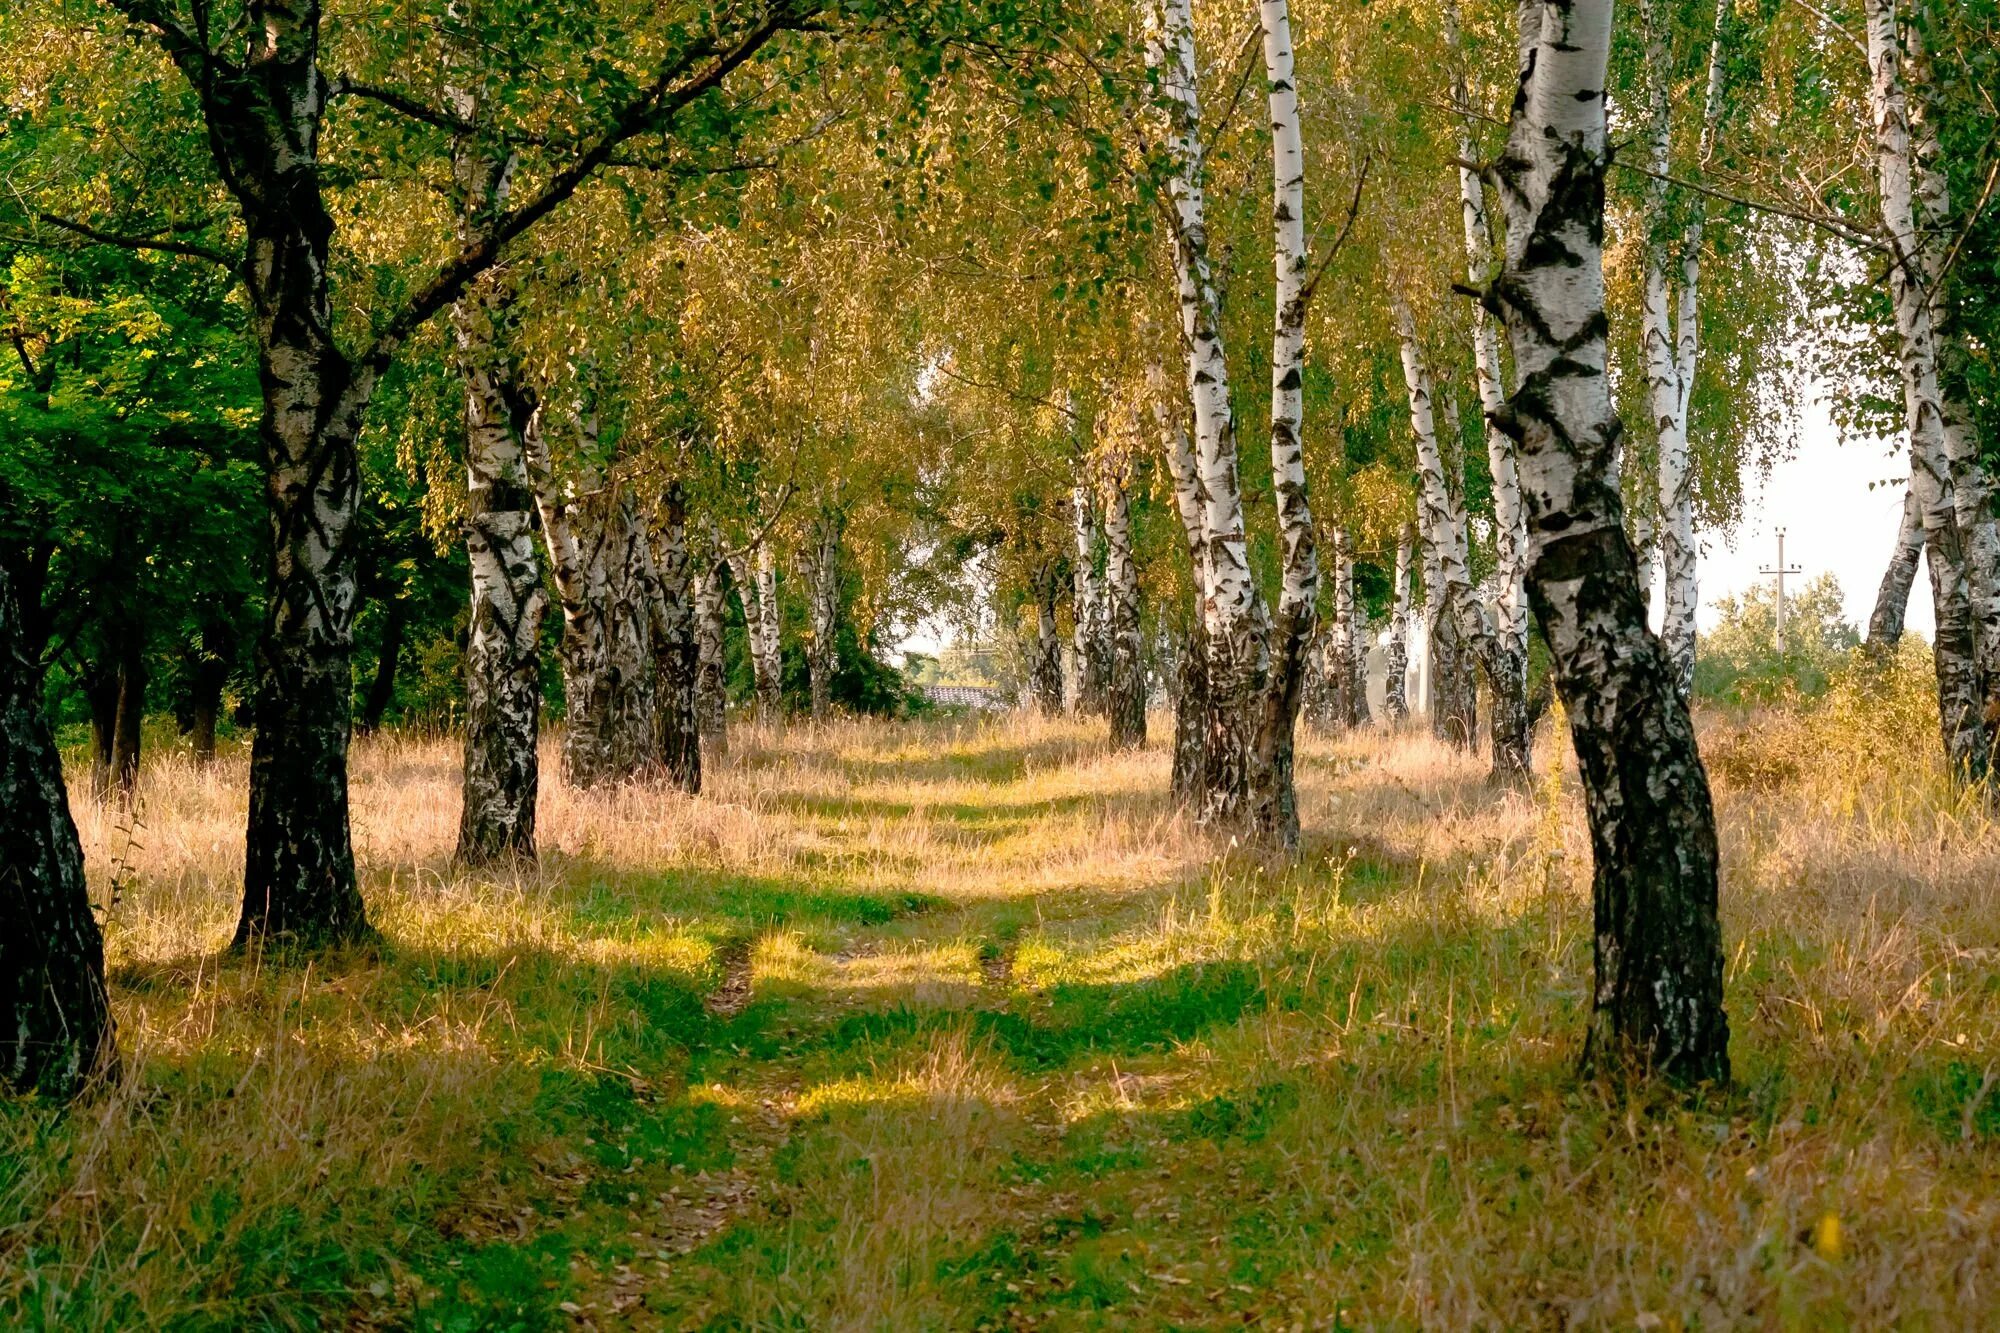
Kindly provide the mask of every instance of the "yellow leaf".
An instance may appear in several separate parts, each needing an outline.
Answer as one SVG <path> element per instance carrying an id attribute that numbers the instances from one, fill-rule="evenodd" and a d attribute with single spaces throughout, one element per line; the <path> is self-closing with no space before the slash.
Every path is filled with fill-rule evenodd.
<path id="1" fill-rule="evenodd" d="M 1829 1260 L 1837 1260 L 1842 1257 L 1844 1250 L 1842 1227 L 1837 1215 L 1829 1211 L 1821 1217 L 1812 1229 L 1811 1246 L 1820 1256 Z"/>

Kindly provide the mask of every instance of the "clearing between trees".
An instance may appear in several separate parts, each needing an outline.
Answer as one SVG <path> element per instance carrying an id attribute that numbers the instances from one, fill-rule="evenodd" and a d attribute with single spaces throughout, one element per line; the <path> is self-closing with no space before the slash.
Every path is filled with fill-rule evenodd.
<path id="1" fill-rule="evenodd" d="M 514 871 L 455 870 L 457 743 L 385 736 L 359 742 L 354 769 L 357 856 L 380 945 L 280 967 L 224 952 L 239 907 L 246 756 L 201 769 L 163 753 L 142 775 L 138 818 L 77 798 L 94 899 L 101 902 L 125 1078 L 67 1112 L 25 1101 L 0 1107 L 0 1317 L 12 1327 L 835 1328 L 1332 1325 L 1408 1327 L 1977 1326 L 2000 1293 L 1999 836 L 1973 797 L 1954 796 L 1920 706 L 1907 727 L 1854 732 L 1879 763 L 1847 762 L 1824 721 L 1774 714 L 1741 731 L 1711 717 L 1702 737 L 1716 783 L 1734 1087 L 1692 1100 L 1669 1090 L 1620 1095 L 1576 1076 L 1591 977 L 1589 846 L 1566 745 L 1544 743 L 1531 788 L 1489 786 L 1486 762 L 1409 731 L 1305 735 L 1298 766 L 1304 846 L 1296 862 L 1223 854 L 1169 803 L 1166 745 L 1112 752 L 1095 726 L 1016 717 L 741 730 L 699 799 L 656 787 L 543 791 L 541 863 Z M 1923 664 L 1902 685 L 1921 702 Z"/>

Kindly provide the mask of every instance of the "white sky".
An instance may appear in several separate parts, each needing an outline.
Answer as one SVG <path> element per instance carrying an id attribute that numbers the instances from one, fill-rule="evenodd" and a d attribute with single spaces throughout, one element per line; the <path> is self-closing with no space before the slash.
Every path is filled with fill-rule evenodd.
<path id="1" fill-rule="evenodd" d="M 1906 454 L 1885 440 L 1841 439 L 1817 398 L 1802 411 L 1801 436 L 1792 458 L 1776 466 L 1767 480 L 1751 483 L 1744 519 L 1728 541 L 1715 533 L 1703 534 L 1698 621 L 1704 630 L 1714 623 L 1713 599 L 1739 593 L 1762 579 L 1758 570 L 1776 563 L 1776 528 L 1786 529 L 1785 563 L 1802 567 L 1801 581 L 1829 569 L 1839 579 L 1848 619 L 1863 631 L 1897 534 L 1904 488 L 1879 482 L 1907 476 Z M 1934 624 L 1927 578 L 1920 568 L 1909 599 L 1907 627 L 1928 637 Z"/>

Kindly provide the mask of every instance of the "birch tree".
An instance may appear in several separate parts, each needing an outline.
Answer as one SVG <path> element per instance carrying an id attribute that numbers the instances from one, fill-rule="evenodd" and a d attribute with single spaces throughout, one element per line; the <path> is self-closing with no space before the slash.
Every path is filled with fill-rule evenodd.
<path id="1" fill-rule="evenodd" d="M 1299 835 L 1294 773 L 1294 734 L 1302 695 L 1307 657 L 1316 628 L 1319 573 L 1313 517 L 1308 499 L 1302 440 L 1306 310 L 1309 294 L 1304 178 L 1305 164 L 1288 0 L 1262 0 L 1259 7 L 1272 139 L 1274 267 L 1275 271 L 1270 430 L 1272 481 L 1282 553 L 1281 584 L 1268 651 L 1270 670 L 1256 746 L 1256 766 L 1251 784 L 1253 822 L 1260 832 L 1290 847 Z"/>
<path id="2" fill-rule="evenodd" d="M 1616 467 L 1620 427 L 1608 391 L 1603 269 L 1604 175 L 1609 163 L 1603 94 L 1612 34 L 1611 0 L 1523 0 L 1519 81 L 1505 150 L 1490 172 L 1506 211 L 1504 268 L 1487 294 L 1511 342 L 1518 384 L 1496 420 L 1517 442 L 1528 531 L 1528 587 L 1531 605 L 1549 646 L 1579 763 L 1593 848 L 1594 990 L 1584 1065 L 1609 1071 L 1652 1070 L 1685 1080 L 1722 1080 L 1728 1076 L 1727 1022 L 1722 1003 L 1723 959 L 1717 909 L 1717 844 L 1708 788 L 1686 707 L 1664 649 L 1648 626 L 1633 552 L 1624 530 Z"/>
<path id="3" fill-rule="evenodd" d="M 1643 343 L 1649 407 L 1656 438 L 1660 514 L 1657 536 L 1664 593 L 1662 637 L 1684 698 L 1692 692 L 1696 644 L 1697 566 L 1689 441 L 1689 406 L 1699 345 L 1698 298 L 1706 197 L 1691 191 L 1677 232 L 1670 197 L 1675 94 L 1668 0 L 1642 0 L 1645 82 L 1649 100 L 1648 154 L 1651 171 L 1643 213 L 1644 241 Z M 1705 164 L 1711 153 L 1722 110 L 1725 82 L 1724 48 L 1728 3 L 1717 5 L 1708 52 L 1696 160 Z"/>
<path id="4" fill-rule="evenodd" d="M 1187 389 L 1194 413 L 1194 463 L 1203 515 L 1202 584 L 1207 704 L 1200 817 L 1204 823 L 1228 825 L 1249 815 L 1259 715 L 1257 706 L 1269 674 L 1268 616 L 1248 564 L 1227 359 L 1208 253 L 1207 212 L 1203 181 L 1204 155 L 1191 0 L 1164 0 L 1153 14 L 1148 56 L 1160 74 L 1167 121 L 1166 154 L 1173 167 L 1169 187 L 1175 221 L 1172 243 L 1186 361 Z M 1282 801 L 1272 800 L 1269 808 L 1281 813 Z"/>
<path id="5" fill-rule="evenodd" d="M 40 665 L 26 649 L 23 609 L 13 583 L 22 556 L 10 543 L 0 550 L 0 1091 L 69 1097 L 115 1065 L 113 1024 L 105 986 L 101 937 L 86 891 L 82 849 L 70 813 L 59 755 L 44 712 Z"/>
<path id="6" fill-rule="evenodd" d="M 1146 735 L 1146 687 L 1138 568 L 1134 558 L 1131 518 L 1131 450 L 1122 446 L 1103 470 L 1103 523 L 1107 552 L 1105 577 L 1109 663 L 1106 702 L 1113 748 L 1143 746 Z M 1128 439 L 1136 439 L 1139 429 L 1135 408 Z"/>
<path id="7" fill-rule="evenodd" d="M 1109 665 L 1104 577 L 1098 567 L 1099 530 L 1094 456 L 1088 448 L 1079 452 L 1072 464 L 1075 476 L 1069 502 L 1072 530 L 1071 572 L 1072 578 L 1072 657 L 1075 689 L 1070 706 L 1077 717 L 1106 714 Z"/>
<path id="8" fill-rule="evenodd" d="M 743 591 L 758 720 L 771 724 L 782 720 L 781 679 L 781 609 L 779 604 L 776 555 L 768 535 L 757 541 L 753 553 L 754 580 Z"/>
<path id="9" fill-rule="evenodd" d="M 809 568 L 811 604 L 810 624 L 811 634 L 806 656 L 810 685 L 811 715 L 815 722 L 825 722 L 831 715 L 831 686 L 835 663 L 835 642 L 840 610 L 840 556 L 843 519 L 837 508 L 824 505 L 813 526 L 813 545 Z"/>
<path id="10" fill-rule="evenodd" d="M 667 482 L 659 504 L 659 517 L 653 542 L 639 547 L 650 609 L 655 682 L 655 750 L 663 773 L 668 783 L 689 794 L 700 793 L 702 781 L 701 729 L 698 702 L 700 655 L 696 622 L 697 611 L 688 535 L 687 493 L 683 484 L 676 478 Z"/>
<path id="11" fill-rule="evenodd" d="M 1986 734 L 1966 546 L 1954 495 L 1939 380 L 1935 316 L 1924 237 L 1919 232 L 1909 104 L 1903 73 L 1905 39 L 1895 0 L 1866 0 L 1867 50 L 1871 73 L 1870 96 L 1882 231 L 1890 252 L 1889 281 L 1895 316 L 1911 466 L 1911 491 L 1922 522 L 1937 625 L 1933 643 L 1945 754 L 1954 772 L 1974 780 L 1984 775 L 1991 757 Z"/>
<path id="12" fill-rule="evenodd" d="M 1409 527 L 1405 525 L 1398 533 L 1391 589 L 1391 617 L 1385 655 L 1385 712 L 1390 725 L 1401 723 L 1409 714 L 1407 687 L 1412 539 Z"/>

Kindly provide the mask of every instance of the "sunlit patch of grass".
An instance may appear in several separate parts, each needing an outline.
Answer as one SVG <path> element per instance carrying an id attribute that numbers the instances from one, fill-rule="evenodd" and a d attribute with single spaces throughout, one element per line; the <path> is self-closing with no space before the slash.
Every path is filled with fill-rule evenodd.
<path id="1" fill-rule="evenodd" d="M 107 944 L 127 1080 L 63 1117 L 33 1106 L 0 1107 L 0 1320 L 27 1327 L 262 1326 L 548 1327 L 569 1323 L 884 1328 L 1348 1323 L 1357 1326 L 1980 1326 L 2000 1265 L 2000 832 L 1935 772 L 1917 694 L 1880 703 L 1858 683 L 1825 714 L 1768 718 L 1769 734 L 1704 732 L 1716 750 L 1735 1086 L 1693 1097 L 1617 1097 L 1574 1076 L 1590 971 L 1589 853 L 1571 765 L 1545 734 L 1532 787 L 1494 789 L 1484 763 L 1418 734 L 1307 736 L 1300 766 L 1306 847 L 1290 862 L 1216 846 L 1168 806 L 1164 747 L 1112 754 L 1092 724 L 1019 718 L 739 731 L 700 800 L 645 787 L 587 794 L 545 782 L 539 864 L 471 874 L 454 867 L 456 746 L 384 736 L 356 748 L 356 838 L 380 949 L 281 967 L 224 954 L 240 891 L 243 758 L 200 770 L 172 755 L 149 764 L 136 819 L 80 801 L 93 893 L 107 902 Z M 1902 747 L 1836 773 L 1794 759 Z"/>

